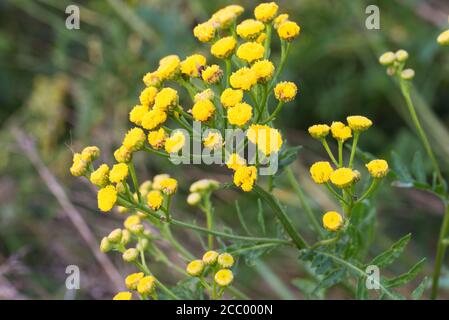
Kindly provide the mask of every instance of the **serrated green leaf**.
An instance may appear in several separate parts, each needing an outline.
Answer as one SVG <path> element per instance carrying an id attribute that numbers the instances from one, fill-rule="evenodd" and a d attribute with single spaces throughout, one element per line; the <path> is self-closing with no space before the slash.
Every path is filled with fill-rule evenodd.
<path id="1" fill-rule="evenodd" d="M 419 300 L 422 296 L 424 292 L 428 287 L 430 282 L 430 279 L 426 276 L 417 287 L 411 294 L 412 299 L 415 300 Z"/>
<path id="2" fill-rule="evenodd" d="M 375 265 L 380 268 L 390 265 L 392 263 L 401 255 L 411 238 L 411 234 L 409 233 L 400 239 L 396 242 L 388 249 L 374 258 L 369 264 L 370 265 Z"/>
<path id="3" fill-rule="evenodd" d="M 386 280 L 384 285 L 388 288 L 392 288 L 401 286 L 409 282 L 415 278 L 424 266 L 426 259 L 424 258 L 417 263 L 407 272 L 394 278 Z"/>
<path id="4" fill-rule="evenodd" d="M 342 281 L 343 278 L 346 272 L 346 269 L 341 267 L 336 269 L 332 270 L 328 273 L 325 276 L 318 284 L 314 290 L 313 293 L 314 294 L 320 290 L 325 289 L 332 287 Z"/>

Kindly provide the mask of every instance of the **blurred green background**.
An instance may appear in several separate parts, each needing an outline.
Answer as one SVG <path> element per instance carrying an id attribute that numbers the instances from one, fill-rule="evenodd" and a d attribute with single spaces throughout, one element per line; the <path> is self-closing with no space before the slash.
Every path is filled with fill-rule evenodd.
<path id="1" fill-rule="evenodd" d="M 111 253 L 105 262 L 97 248 L 99 238 L 121 224 L 123 218 L 116 214 L 105 215 L 97 212 L 95 193 L 83 182 L 70 176 L 72 150 L 79 151 L 84 145 L 98 145 L 103 151 L 102 158 L 112 164 L 112 154 L 129 126 L 127 115 L 143 87 L 142 76 L 154 68 L 161 56 L 174 53 L 182 57 L 194 52 L 208 54 L 208 47 L 200 44 L 192 35 L 192 28 L 225 4 L 237 3 L 245 7 L 244 18 L 251 15 L 257 1 L 157 0 L 101 0 L 79 1 L 53 0 L 0 0 L 0 299 L 60 299 L 64 298 L 91 299 L 109 299 L 121 284 L 117 279 L 117 274 L 123 275 L 132 270 Z M 404 103 L 398 90 L 376 59 L 385 50 L 406 49 L 410 54 L 408 65 L 416 70 L 415 80 L 417 107 L 447 176 L 449 159 L 449 50 L 436 45 L 435 38 L 447 25 L 449 3 L 444 0 L 338 0 L 283 0 L 278 2 L 280 9 L 301 25 L 301 35 L 294 43 L 283 77 L 297 83 L 300 93 L 295 101 L 285 107 L 278 124 L 291 145 L 304 145 L 294 168 L 317 213 L 333 207 L 332 199 L 309 181 L 307 169 L 312 162 L 324 156 L 318 144 L 308 137 L 306 129 L 312 124 L 343 120 L 349 114 L 362 114 L 372 119 L 375 125 L 360 141 L 363 149 L 390 160 L 392 150 L 408 165 L 421 147 L 410 126 Z M 398 189 L 386 184 L 378 196 L 378 226 L 370 253 L 375 254 L 406 233 L 412 232 L 413 237 L 405 258 L 390 272 L 399 273 L 419 258 L 428 257 L 427 272 L 431 271 L 442 212 L 440 202 L 430 194 L 410 189 Z M 298 281 L 307 277 L 307 268 L 297 264 L 297 252 L 286 249 L 276 251 L 254 266 L 241 262 L 236 285 L 252 298 L 305 298 L 304 290 L 298 290 Z M 195 178 L 209 177 L 229 182 L 230 176 L 222 168 L 175 167 L 160 159 L 141 157 L 138 167 L 139 175 L 149 179 L 156 173 L 167 171 L 179 178 L 184 192 Z M 227 190 L 216 197 L 218 220 L 239 229 L 232 202 L 239 194 Z M 289 213 L 301 228 L 308 230 L 299 203 L 281 178 L 277 183 L 279 198 L 289 204 Z M 81 291 L 65 292 L 66 265 L 78 265 L 81 271 Z M 67 30 L 65 8 L 71 4 L 79 5 L 81 12 L 81 29 Z M 380 7 L 381 30 L 367 30 L 365 9 L 370 3 Z M 186 219 L 203 219 L 199 212 L 184 205 L 186 192 L 177 194 L 176 206 Z M 176 229 L 176 236 L 198 255 L 203 252 L 196 236 Z M 257 220 L 249 197 L 239 198 L 249 220 Z M 177 282 L 174 275 L 160 267 L 159 277 L 170 284 Z M 68 197 L 66 203 L 49 191 L 49 186 L 58 189 L 61 185 Z M 446 261 L 442 284 L 448 298 L 449 278 Z M 346 293 L 338 288 L 330 292 L 329 298 L 346 298 Z M 67 211 L 67 201 L 77 212 Z M 274 48 L 274 58 L 279 56 L 279 48 Z"/>

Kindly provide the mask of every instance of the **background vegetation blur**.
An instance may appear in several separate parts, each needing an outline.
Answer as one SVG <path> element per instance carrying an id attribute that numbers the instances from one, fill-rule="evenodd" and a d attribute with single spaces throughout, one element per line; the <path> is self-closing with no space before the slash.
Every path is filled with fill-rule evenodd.
<path id="1" fill-rule="evenodd" d="M 110 298 L 117 289 L 113 279 L 116 270 L 105 270 L 110 265 L 96 255 L 99 239 L 121 223 L 123 218 L 114 212 L 108 216 L 97 212 L 95 194 L 88 186 L 68 174 L 73 152 L 88 144 L 96 144 L 103 150 L 102 158 L 112 164 L 112 152 L 129 126 L 126 117 L 143 87 L 142 76 L 155 67 L 160 57 L 174 52 L 182 57 L 199 50 L 200 46 L 192 34 L 192 28 L 230 1 L 186 0 L 97 0 L 83 1 L 53 0 L 1 0 L 0 6 L 0 298 Z M 307 136 L 306 128 L 311 124 L 343 120 L 349 114 L 362 114 L 372 119 L 375 125 L 361 141 L 361 147 L 388 160 L 397 169 L 402 161 L 411 168 L 422 148 L 411 127 L 399 91 L 376 59 L 385 50 L 406 49 L 410 54 L 409 66 L 415 69 L 417 107 L 447 176 L 449 165 L 449 52 L 436 44 L 435 38 L 447 25 L 449 3 L 444 0 L 338 0 L 291 0 L 278 1 L 281 11 L 288 11 L 292 19 L 301 25 L 301 35 L 293 45 L 284 77 L 297 83 L 300 92 L 295 102 L 284 108 L 279 125 L 291 145 L 304 145 L 294 168 L 317 213 L 333 208 L 332 199 L 309 181 L 307 167 L 323 155 L 318 145 Z M 408 232 L 412 232 L 412 240 L 405 258 L 390 271 L 399 273 L 418 258 L 427 257 L 427 272 L 431 271 L 442 212 L 439 200 L 427 193 L 385 185 L 378 197 L 378 226 L 369 252 L 374 255 Z M 308 298 L 311 282 L 305 279 L 307 265 L 298 269 L 294 250 L 282 249 L 272 253 L 263 263 L 256 256 L 242 264 L 236 282 L 251 298 Z M 138 162 L 140 175 L 148 178 L 169 168 L 185 190 L 194 179 L 212 176 L 221 181 L 231 180 L 221 168 L 187 166 L 174 168 L 162 160 L 147 156 Z M 226 191 L 219 194 L 216 200 L 218 220 L 239 229 L 234 208 L 237 193 Z M 80 220 L 70 218 L 42 178 L 47 170 L 64 189 L 80 216 Z M 280 199 L 289 204 L 289 213 L 301 229 L 307 230 L 303 213 L 292 191 L 279 179 L 276 191 Z M 67 295 L 65 284 L 65 267 L 74 264 L 81 269 L 81 290 Z M 370 3 L 380 7 L 381 30 L 365 29 L 365 8 Z M 79 5 L 81 12 L 81 30 L 67 30 L 65 8 L 71 4 Z M 201 224 L 203 218 L 199 212 L 186 206 L 183 192 L 176 196 L 177 211 Z M 200 244 L 195 236 L 178 232 L 176 236 L 195 252 L 200 252 Z M 26 137 L 31 137 L 43 165 L 39 166 L 25 151 L 33 148 Z M 246 206 L 244 198 L 239 203 L 248 219 L 256 221 L 256 208 Z M 449 275 L 447 261 L 441 284 L 443 297 L 449 293 Z M 176 282 L 175 276 L 161 267 L 158 276 L 170 283 Z M 131 270 L 118 258 L 112 262 L 122 275 Z M 257 1 L 234 1 L 245 6 L 248 17 Z M 335 288 L 330 297 L 343 299 L 347 293 Z"/>

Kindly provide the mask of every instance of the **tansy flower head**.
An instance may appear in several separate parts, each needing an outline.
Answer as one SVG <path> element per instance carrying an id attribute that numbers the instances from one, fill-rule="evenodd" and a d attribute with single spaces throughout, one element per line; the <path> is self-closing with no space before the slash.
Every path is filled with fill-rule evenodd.
<path id="1" fill-rule="evenodd" d="M 274 93 L 277 100 L 284 102 L 286 102 L 290 101 L 294 99 L 297 93 L 297 87 L 293 82 L 289 82 L 286 81 L 278 83 L 274 89 Z"/>
<path id="2" fill-rule="evenodd" d="M 154 86 L 156 87 L 160 85 L 162 81 L 162 80 L 158 74 L 157 72 L 149 72 L 145 74 L 142 80 L 147 87 Z"/>
<path id="3" fill-rule="evenodd" d="M 218 83 L 221 79 L 223 75 L 223 72 L 219 66 L 215 64 L 212 65 L 207 67 L 201 72 L 201 76 L 204 81 L 209 84 L 214 84 Z"/>
<path id="4" fill-rule="evenodd" d="M 105 164 L 101 164 L 90 176 L 90 182 L 99 187 L 104 187 L 109 184 L 109 167 Z"/>
<path id="5" fill-rule="evenodd" d="M 368 129 L 372 125 L 372 121 L 369 119 L 363 116 L 348 116 L 347 118 L 347 122 L 350 128 L 354 131 L 364 131 Z"/>
<path id="6" fill-rule="evenodd" d="M 128 216 L 124 222 L 124 227 L 129 230 L 130 228 L 131 230 L 132 226 L 136 225 L 141 223 L 141 221 L 140 217 L 136 214 Z"/>
<path id="7" fill-rule="evenodd" d="M 215 107 L 213 103 L 209 100 L 202 100 L 195 103 L 192 109 L 192 115 L 195 120 L 203 122 L 207 121 L 213 116 L 215 111 Z"/>
<path id="8" fill-rule="evenodd" d="M 235 171 L 236 170 L 240 167 L 246 165 L 246 160 L 238 155 L 237 153 L 232 153 L 229 157 L 226 162 L 227 167 Z"/>
<path id="9" fill-rule="evenodd" d="M 248 104 L 244 102 L 240 102 L 242 103 L 237 103 L 235 106 L 228 108 L 227 113 L 227 118 L 230 124 L 239 126 L 240 127 L 245 125 L 252 117 L 253 116 L 252 111 L 252 107 Z"/>
<path id="10" fill-rule="evenodd" d="M 323 219 L 323 226 L 329 231 L 333 232 L 337 231 L 342 227 L 343 223 L 343 219 L 341 215 L 337 212 L 335 211 L 330 211 L 326 213 L 325 213 L 322 219 Z"/>
<path id="11" fill-rule="evenodd" d="M 268 60 L 261 60 L 254 63 L 251 68 L 256 74 L 259 82 L 264 83 L 265 83 L 272 78 L 274 71 L 275 68 L 272 62 Z"/>
<path id="12" fill-rule="evenodd" d="M 139 150 L 143 148 L 146 138 L 146 136 L 143 130 L 139 128 L 134 128 L 130 130 L 129 130 L 124 139 L 122 145 L 126 148 L 132 152 L 138 151 Z"/>
<path id="13" fill-rule="evenodd" d="M 156 128 L 162 124 L 167 120 L 167 113 L 159 109 L 152 109 L 143 116 L 141 124 L 143 128 L 148 130 L 152 130 Z"/>
<path id="14" fill-rule="evenodd" d="M 180 66 L 180 60 L 178 56 L 176 55 L 170 55 L 163 58 L 159 61 L 159 66 L 157 70 L 157 72 L 158 76 L 164 80 L 174 78 L 177 74 L 179 70 Z"/>
<path id="15" fill-rule="evenodd" d="M 200 203 L 201 199 L 201 194 L 197 192 L 196 192 L 189 194 L 187 198 L 187 203 L 192 206 L 194 206 Z"/>
<path id="16" fill-rule="evenodd" d="M 265 32 L 261 32 L 263 33 L 260 33 L 258 37 L 254 40 L 258 43 L 261 44 L 263 44 L 267 37 L 267 34 Z"/>
<path id="17" fill-rule="evenodd" d="M 162 190 L 161 183 L 164 180 L 171 177 L 167 174 L 158 174 L 153 177 L 153 181 L 152 185 L 153 189 L 158 190 Z"/>
<path id="18" fill-rule="evenodd" d="M 150 294 L 154 292 L 156 285 L 156 278 L 153 276 L 146 276 L 141 279 L 140 280 L 137 285 L 137 290 L 139 294 L 144 295 Z"/>
<path id="19" fill-rule="evenodd" d="M 146 181 L 144 181 L 139 187 L 139 191 L 144 198 L 148 193 L 148 192 L 152 190 L 152 182 L 148 180 Z"/>
<path id="20" fill-rule="evenodd" d="M 248 192 L 252 190 L 254 184 L 257 179 L 257 168 L 254 166 L 239 166 L 235 171 L 233 180 L 235 185 L 241 188 L 243 191 Z"/>
<path id="21" fill-rule="evenodd" d="M 127 291 L 121 291 L 123 292 L 118 292 L 113 298 L 113 300 L 131 300 L 132 298 L 132 293 Z"/>
<path id="22" fill-rule="evenodd" d="M 274 19 L 277 13 L 278 9 L 278 5 L 274 2 L 269 2 L 271 3 L 262 3 L 257 6 L 254 10 L 254 15 L 256 19 L 265 23 L 269 22 Z"/>
<path id="23" fill-rule="evenodd" d="M 352 131 L 350 127 L 345 125 L 341 122 L 332 122 L 331 129 L 332 135 L 335 139 L 343 142 L 347 140 L 352 137 Z"/>
<path id="24" fill-rule="evenodd" d="M 212 23 L 208 22 L 203 23 L 199 24 L 192 30 L 194 35 L 199 41 L 204 42 L 209 42 L 214 38 L 215 34 L 215 30 L 216 30 Z"/>
<path id="25" fill-rule="evenodd" d="M 208 100 L 212 101 L 213 100 L 215 95 L 213 90 L 209 88 L 197 93 L 194 97 L 194 101 L 195 103 L 201 100 Z"/>
<path id="26" fill-rule="evenodd" d="M 230 77 L 230 83 L 233 88 L 238 89 L 246 90 L 250 90 L 252 86 L 256 84 L 258 79 L 256 74 L 255 71 L 249 68 L 245 67 L 242 68 L 232 73 Z"/>
<path id="27" fill-rule="evenodd" d="M 166 112 L 172 109 L 178 105 L 179 98 L 176 90 L 172 88 L 166 87 L 167 88 L 163 88 L 160 92 L 158 92 L 155 98 L 154 109 L 157 109 Z"/>
<path id="28" fill-rule="evenodd" d="M 216 132 L 209 132 L 207 136 L 203 138 L 203 143 L 205 147 L 211 150 L 217 150 L 221 148 L 223 144 L 223 139 L 220 132 L 218 131 Z"/>
<path id="29" fill-rule="evenodd" d="M 120 146 L 114 153 L 114 157 L 118 163 L 128 163 L 130 160 L 131 162 L 132 155 L 132 151 L 127 148 L 124 146 Z"/>
<path id="30" fill-rule="evenodd" d="M 122 255 L 122 257 L 125 262 L 131 262 L 135 261 L 138 257 L 139 255 L 139 251 L 135 248 L 128 248 Z"/>
<path id="31" fill-rule="evenodd" d="M 294 39 L 298 36 L 300 32 L 300 28 L 296 22 L 290 21 L 286 21 L 279 25 L 278 29 L 277 27 L 277 32 L 279 36 L 282 40 L 288 41 L 292 41 Z"/>
<path id="32" fill-rule="evenodd" d="M 137 105 L 133 107 L 129 114 L 129 121 L 133 123 L 140 126 L 142 125 L 142 120 L 145 114 L 149 111 L 149 107 L 146 105 Z"/>
<path id="33" fill-rule="evenodd" d="M 411 80 L 413 79 L 415 75 L 415 71 L 412 69 L 409 68 L 404 70 L 401 73 L 401 78 L 405 80 Z"/>
<path id="34" fill-rule="evenodd" d="M 117 200 L 117 192 L 114 186 L 110 185 L 108 185 L 98 191 L 97 199 L 98 201 L 98 207 L 101 211 L 106 212 L 110 211 L 113 207 L 115 204 Z"/>
<path id="35" fill-rule="evenodd" d="M 243 91 L 241 90 L 235 90 L 231 88 L 226 88 L 222 93 L 220 99 L 221 103 L 225 109 L 226 108 L 227 108 L 235 106 L 236 104 L 241 102 L 243 98 Z"/>
<path id="36" fill-rule="evenodd" d="M 249 63 L 251 63 L 262 58 L 264 54 L 264 46 L 256 42 L 247 42 L 239 46 L 236 53 L 237 57 Z"/>
<path id="37" fill-rule="evenodd" d="M 164 129 L 163 128 L 159 128 L 161 129 L 149 132 L 148 137 L 148 141 L 151 146 L 152 147 L 157 150 L 157 149 L 161 149 L 163 147 L 167 137 L 167 135 Z"/>
<path id="38" fill-rule="evenodd" d="M 214 265 L 217 261 L 219 255 L 218 252 L 211 250 L 209 251 L 208 251 L 203 255 L 202 260 L 206 265 Z"/>
<path id="39" fill-rule="evenodd" d="M 366 166 L 370 174 L 373 178 L 377 178 L 377 179 L 385 177 L 387 175 L 389 167 L 387 161 L 380 159 L 376 159 L 378 160 L 373 160 L 369 162 Z"/>
<path id="40" fill-rule="evenodd" d="M 113 183 L 118 183 L 123 181 L 127 178 L 128 174 L 128 165 L 124 163 L 118 163 L 120 164 L 115 164 L 110 171 L 109 178 L 109 180 Z"/>
<path id="41" fill-rule="evenodd" d="M 165 149 L 167 153 L 176 153 L 184 147 L 186 139 L 184 134 L 183 132 L 179 130 L 174 130 L 176 131 L 172 132 L 171 136 L 166 139 L 165 142 Z"/>
<path id="42" fill-rule="evenodd" d="M 237 41 L 232 36 L 228 36 L 220 39 L 211 46 L 211 54 L 217 58 L 224 59 L 228 58 L 234 51 L 237 44 Z"/>
<path id="43" fill-rule="evenodd" d="M 131 234 L 127 229 L 123 229 L 122 232 L 122 236 L 120 244 L 124 246 L 128 244 L 131 239 Z"/>
<path id="44" fill-rule="evenodd" d="M 100 242 L 100 250 L 102 253 L 106 253 L 113 249 L 113 245 L 112 244 L 107 237 L 103 237 L 101 241 Z"/>
<path id="45" fill-rule="evenodd" d="M 409 55 L 407 51 L 402 49 L 401 49 L 397 51 L 396 51 L 395 55 L 396 59 L 396 61 L 400 62 L 404 62 L 408 59 Z"/>
<path id="46" fill-rule="evenodd" d="M 316 139 L 322 139 L 328 135 L 330 130 L 330 128 L 328 125 L 324 124 L 316 124 L 318 125 L 314 125 L 308 128 L 308 131 L 311 136 Z"/>
<path id="47" fill-rule="evenodd" d="M 122 234 L 122 230 L 119 228 L 112 230 L 107 237 L 110 242 L 116 244 L 121 242 Z"/>
<path id="48" fill-rule="evenodd" d="M 388 66 L 394 63 L 396 59 L 396 57 L 395 53 L 394 53 L 390 51 L 386 52 L 379 57 L 379 63 L 385 66 Z"/>
<path id="49" fill-rule="evenodd" d="M 229 5 L 219 10 L 214 13 L 209 21 L 215 25 L 216 26 L 222 29 L 227 29 L 231 24 L 244 10 L 244 8 L 238 5 Z"/>
<path id="50" fill-rule="evenodd" d="M 186 75 L 190 77 L 198 77 L 199 75 L 199 70 L 206 65 L 206 58 L 202 55 L 198 54 L 194 54 L 194 55 L 189 56 L 184 60 L 181 63 L 181 73 Z"/>
<path id="51" fill-rule="evenodd" d="M 218 256 L 217 261 L 220 267 L 223 268 L 227 269 L 232 267 L 234 264 L 234 259 L 232 255 L 228 253 L 223 253 Z"/>
<path id="52" fill-rule="evenodd" d="M 149 192 L 147 196 L 147 201 L 148 205 L 151 209 L 155 211 L 159 210 L 163 202 L 163 197 L 160 191 L 156 190 L 153 190 Z"/>
<path id="53" fill-rule="evenodd" d="M 204 269 L 204 262 L 201 260 L 193 260 L 188 264 L 186 268 L 186 272 L 191 276 L 195 277 L 200 276 Z"/>
<path id="54" fill-rule="evenodd" d="M 219 183 L 219 182 L 213 179 L 201 179 L 191 184 L 189 191 L 193 193 L 194 192 L 201 192 L 205 191 L 218 189 L 220 184 Z"/>
<path id="55" fill-rule="evenodd" d="M 221 269 L 215 274 L 214 279 L 214 280 L 219 286 L 224 287 L 228 286 L 232 283 L 233 279 L 233 274 L 231 270 L 227 269 Z"/>
<path id="56" fill-rule="evenodd" d="M 289 20 L 289 15 L 287 14 L 280 14 L 274 19 L 273 24 L 274 28 L 277 29 L 278 29 L 280 25 Z"/>
<path id="57" fill-rule="evenodd" d="M 81 154 L 79 153 L 75 153 L 73 157 L 73 162 L 71 168 L 70 166 L 70 171 L 72 175 L 77 177 L 85 175 L 87 172 L 88 167 L 89 163 L 81 158 Z"/>
<path id="58" fill-rule="evenodd" d="M 81 153 L 81 159 L 88 162 L 91 162 L 97 159 L 100 155 L 100 150 L 98 147 L 94 146 L 88 146 L 83 149 Z"/>
<path id="59" fill-rule="evenodd" d="M 236 30 L 237 34 L 242 38 L 246 40 L 252 40 L 256 39 L 259 34 L 264 30 L 265 26 L 262 22 L 252 19 L 248 19 L 241 22 L 241 23 L 237 25 Z"/>
<path id="60" fill-rule="evenodd" d="M 248 129 L 246 135 L 249 141 L 257 145 L 258 150 L 262 151 L 266 156 L 270 155 L 272 153 L 277 153 L 281 148 L 283 143 L 281 134 L 278 130 L 265 125 L 252 124 Z"/>
<path id="61" fill-rule="evenodd" d="M 437 41 L 440 45 L 444 46 L 448 46 L 449 44 L 449 29 L 443 32 L 438 36 Z"/>
<path id="62" fill-rule="evenodd" d="M 315 163 L 311 166 L 310 171 L 311 176 L 315 183 L 320 184 L 322 184 L 328 182 L 332 173 L 333 173 L 333 169 L 328 161 L 321 161 Z"/>
<path id="63" fill-rule="evenodd" d="M 134 273 L 129 275 L 125 278 L 125 282 L 126 286 L 129 290 L 136 290 L 139 282 L 144 276 L 144 273 L 142 272 L 138 272 L 140 273 Z"/>
<path id="64" fill-rule="evenodd" d="M 153 106 L 155 99 L 156 95 L 158 92 L 157 88 L 151 86 L 144 89 L 140 94 L 139 98 L 141 105 L 147 107 L 147 108 Z"/>
<path id="65" fill-rule="evenodd" d="M 333 184 L 339 188 L 343 189 L 349 187 L 354 181 L 356 177 L 352 169 L 348 168 L 339 168 L 332 172 L 330 176 L 330 179 L 332 183 Z"/>
<path id="66" fill-rule="evenodd" d="M 176 192 L 178 185 L 178 183 L 176 179 L 170 178 L 166 178 L 160 182 L 161 189 L 164 194 L 171 195 Z"/>

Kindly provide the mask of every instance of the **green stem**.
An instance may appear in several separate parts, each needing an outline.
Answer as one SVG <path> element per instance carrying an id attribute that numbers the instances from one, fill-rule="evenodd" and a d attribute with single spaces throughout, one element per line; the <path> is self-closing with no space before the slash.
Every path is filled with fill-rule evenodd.
<path id="1" fill-rule="evenodd" d="M 271 82 L 269 93 L 271 94 L 271 92 L 274 87 L 278 77 L 282 71 L 288 56 L 290 50 L 291 44 L 290 42 L 286 42 L 285 44 L 285 41 L 281 40 L 281 60 L 279 66 L 275 72 L 273 79 Z"/>
<path id="2" fill-rule="evenodd" d="M 326 182 L 325 185 L 328 190 L 339 200 L 343 202 L 343 203 L 347 205 L 347 203 L 345 199 L 339 194 L 335 191 L 333 187 L 328 183 L 330 182 Z"/>
<path id="3" fill-rule="evenodd" d="M 351 151 L 349 163 L 349 168 L 352 168 L 353 164 L 354 157 L 356 152 L 358 140 L 359 138 L 360 132 L 356 131 L 355 133 L 354 131 L 354 136 L 353 143 L 351 147 Z"/>
<path id="4" fill-rule="evenodd" d="M 153 149 L 146 146 L 144 146 L 143 151 L 160 156 L 164 158 L 169 158 L 170 156 L 170 155 Z"/>
<path id="5" fill-rule="evenodd" d="M 267 107 L 268 88 L 268 84 L 265 84 L 263 88 L 263 93 L 261 105 L 261 109 L 257 116 L 256 121 L 256 123 L 258 123 L 265 112 L 265 111 Z"/>
<path id="6" fill-rule="evenodd" d="M 343 141 L 339 140 L 338 141 L 338 155 L 339 167 L 342 167 L 343 165 Z"/>
<path id="7" fill-rule="evenodd" d="M 225 58 L 226 72 L 226 88 L 228 88 L 229 87 L 231 71 L 231 62 L 230 58 L 226 59 Z"/>
<path id="8" fill-rule="evenodd" d="M 432 289 L 430 299 L 436 299 L 438 295 L 439 284 L 439 280 L 442 266 L 447 246 L 444 241 L 449 232 L 449 204 L 447 200 L 445 202 L 445 213 L 439 236 L 435 261 L 432 283 Z"/>
<path id="9" fill-rule="evenodd" d="M 357 201 L 358 202 L 360 202 L 367 198 L 372 192 L 376 189 L 379 182 L 379 179 L 373 178 L 373 179 L 370 185 L 366 191 Z"/>
<path id="10" fill-rule="evenodd" d="M 280 100 L 277 106 L 271 115 L 267 119 L 262 122 L 262 124 L 265 124 L 271 122 L 278 114 L 282 109 L 284 102 Z"/>
<path id="11" fill-rule="evenodd" d="M 206 196 L 205 203 L 204 212 L 206 216 L 207 229 L 209 230 L 213 230 L 213 210 L 210 199 L 210 193 Z M 208 246 L 209 250 L 213 250 L 214 238 L 213 234 L 208 234 Z"/>
<path id="12" fill-rule="evenodd" d="M 335 158 L 328 144 L 326 139 L 324 138 L 320 140 L 323 146 L 328 154 L 330 158 L 334 164 L 334 165 L 338 167 L 339 165 L 339 164 Z"/>
<path id="13" fill-rule="evenodd" d="M 139 203 L 142 203 L 142 199 L 137 178 L 135 169 L 134 165 L 132 161 L 131 160 L 128 164 L 129 169 L 132 180 L 134 186 L 135 192 L 136 192 L 138 197 Z"/>
<path id="14" fill-rule="evenodd" d="M 305 195 L 297 180 L 291 167 L 288 167 L 286 171 L 288 179 L 301 204 L 301 205 L 305 212 L 307 216 L 307 217 L 315 230 L 319 235 L 320 237 L 324 237 L 324 234 L 322 229 L 311 208 L 307 202 Z"/>
<path id="15" fill-rule="evenodd" d="M 289 235 L 295 244 L 298 249 L 308 248 L 309 247 L 306 241 L 299 233 L 295 228 L 292 223 L 291 219 L 289 217 L 281 207 L 279 203 L 272 193 L 266 191 L 259 186 L 255 185 L 254 190 L 271 208 L 275 213 L 278 218 L 282 224 L 285 230 Z"/>
<path id="16" fill-rule="evenodd" d="M 266 37 L 264 45 L 264 59 L 268 59 L 270 55 L 271 36 L 272 32 L 272 23 L 270 22 L 266 24 Z"/>
<path id="17" fill-rule="evenodd" d="M 163 224 L 161 231 L 164 235 L 165 237 L 170 243 L 185 259 L 189 260 L 193 260 L 194 256 L 183 246 L 175 239 L 171 232 L 170 226 L 169 224 L 165 224 L 164 226 Z"/>

